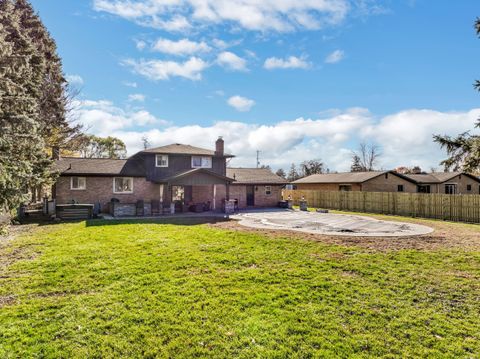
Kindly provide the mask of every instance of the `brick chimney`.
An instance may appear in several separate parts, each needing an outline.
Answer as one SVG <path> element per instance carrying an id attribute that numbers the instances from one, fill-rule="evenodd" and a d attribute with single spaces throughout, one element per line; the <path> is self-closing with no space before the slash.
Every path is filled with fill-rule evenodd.
<path id="1" fill-rule="evenodd" d="M 215 155 L 218 156 L 223 156 L 224 154 L 224 141 L 222 137 L 223 136 L 219 136 L 215 143 Z"/>

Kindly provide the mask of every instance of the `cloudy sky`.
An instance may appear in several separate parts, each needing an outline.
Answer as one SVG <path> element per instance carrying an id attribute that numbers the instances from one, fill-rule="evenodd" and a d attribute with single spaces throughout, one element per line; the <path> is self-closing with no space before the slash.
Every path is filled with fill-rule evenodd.
<path id="1" fill-rule="evenodd" d="M 141 149 L 143 135 L 155 146 L 178 142 L 211 148 L 218 135 L 225 138 L 227 150 L 237 156 L 231 163 L 237 166 L 255 166 L 256 150 L 261 151 L 261 162 L 276 169 L 308 159 L 322 159 L 330 169 L 340 171 L 349 169 L 352 151 L 363 141 L 377 143 L 382 149 L 381 168 L 418 165 L 427 170 L 436 166 L 445 155 L 432 140 L 432 133 L 455 134 L 471 129 L 480 114 L 480 96 L 472 88 L 473 80 L 479 76 L 480 39 L 475 38 L 473 23 L 480 10 L 479 0 L 214 0 L 96 0 L 58 1 L 32 0 L 33 4 L 56 40 L 68 80 L 81 91 L 76 103 L 75 117 L 89 132 L 102 136 L 113 135 L 125 140 L 130 155 Z"/>

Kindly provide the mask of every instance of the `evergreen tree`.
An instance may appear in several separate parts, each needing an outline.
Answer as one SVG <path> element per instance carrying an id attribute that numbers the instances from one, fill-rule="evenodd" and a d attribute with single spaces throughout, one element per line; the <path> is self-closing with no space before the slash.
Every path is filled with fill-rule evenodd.
<path id="1" fill-rule="evenodd" d="M 276 175 L 277 175 L 282 178 L 286 179 L 286 175 L 285 171 L 281 168 L 276 171 Z"/>
<path id="2" fill-rule="evenodd" d="M 11 0 L 0 0 L 0 209 L 10 210 L 26 199 L 25 195 L 27 188 L 40 185 L 45 182 L 45 167 L 48 163 L 44 149 L 44 142 L 40 134 L 39 125 L 39 100 L 41 89 L 42 77 L 45 67 L 45 61 L 36 50 L 31 40 L 21 28 L 21 17 Z"/>
<path id="3" fill-rule="evenodd" d="M 355 154 L 353 154 L 352 159 L 352 163 L 350 172 L 361 172 L 365 171 L 365 168 L 361 165 L 361 161 L 359 156 Z"/>
<path id="4" fill-rule="evenodd" d="M 297 171 L 296 167 L 294 163 L 292 163 L 292 164 L 289 171 L 287 178 L 287 180 L 291 182 L 296 180 L 300 178 L 300 177 Z"/>
<path id="5" fill-rule="evenodd" d="M 70 100 L 68 84 L 63 75 L 62 65 L 60 57 L 58 56 L 55 42 L 27 0 L 16 0 L 15 4 L 15 8 L 20 17 L 20 22 L 24 33 L 29 37 L 37 52 L 45 61 L 45 66 L 42 72 L 41 83 L 41 88 L 38 99 L 39 105 L 39 129 L 44 140 L 48 151 L 53 147 L 68 148 L 71 140 L 80 134 L 80 126 L 74 126 L 68 121 L 67 117 L 68 108 Z"/>

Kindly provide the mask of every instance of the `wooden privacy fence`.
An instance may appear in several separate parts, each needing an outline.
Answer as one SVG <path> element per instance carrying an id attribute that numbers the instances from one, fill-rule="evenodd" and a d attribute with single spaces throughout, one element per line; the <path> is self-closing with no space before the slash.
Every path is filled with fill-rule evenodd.
<path id="1" fill-rule="evenodd" d="M 286 200 L 290 197 L 294 202 L 294 205 L 298 205 L 302 197 L 306 200 L 309 207 L 330 209 L 359 212 L 375 213 L 415 217 L 432 218 L 453 221 L 473 223 L 480 223 L 480 195 L 458 195 L 436 194 L 381 192 L 338 191 L 295 190 L 283 190 L 283 199 Z"/>

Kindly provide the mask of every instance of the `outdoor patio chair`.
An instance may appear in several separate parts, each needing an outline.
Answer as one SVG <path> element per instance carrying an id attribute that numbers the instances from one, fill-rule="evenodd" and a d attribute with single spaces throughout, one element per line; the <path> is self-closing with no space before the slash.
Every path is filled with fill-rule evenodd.
<path id="1" fill-rule="evenodd" d="M 137 200 L 136 205 L 136 215 L 139 216 L 144 216 L 144 201 L 142 200 Z"/>

